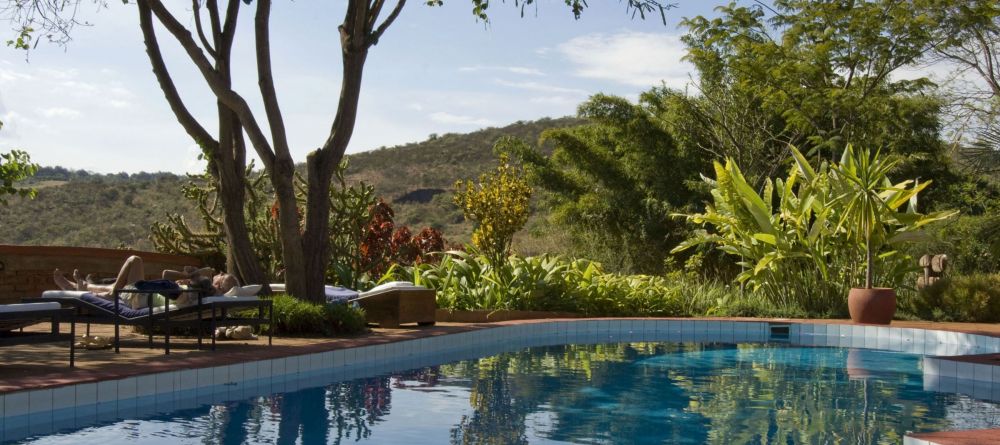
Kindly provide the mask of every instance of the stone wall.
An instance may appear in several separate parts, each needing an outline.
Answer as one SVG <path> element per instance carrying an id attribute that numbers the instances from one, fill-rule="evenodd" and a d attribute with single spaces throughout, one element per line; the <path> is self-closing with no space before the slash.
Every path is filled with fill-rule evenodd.
<path id="1" fill-rule="evenodd" d="M 0 245 L 0 304 L 20 302 L 23 297 L 38 297 L 44 290 L 58 289 L 53 282 L 52 274 L 55 268 L 61 269 L 69 276 L 73 269 L 79 269 L 83 275 L 92 274 L 97 277 L 106 278 L 116 277 L 125 259 L 133 254 L 143 258 L 147 278 L 160 278 L 162 269 L 179 269 L 186 265 L 199 266 L 199 261 L 192 257 L 128 250 L 51 246 L 24 246 Z"/>

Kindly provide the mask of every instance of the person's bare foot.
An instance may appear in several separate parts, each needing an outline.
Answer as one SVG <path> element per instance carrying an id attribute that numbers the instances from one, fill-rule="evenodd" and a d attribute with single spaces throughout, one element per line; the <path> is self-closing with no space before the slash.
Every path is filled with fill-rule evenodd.
<path id="1" fill-rule="evenodd" d="M 70 281 L 66 278 L 61 270 L 57 268 L 53 273 L 53 279 L 56 285 L 63 290 L 77 290 L 77 284 Z"/>
<path id="2" fill-rule="evenodd" d="M 84 291 L 87 290 L 87 283 L 85 279 L 79 271 L 78 269 L 73 269 L 73 277 L 75 281 L 76 286 L 76 290 Z"/>

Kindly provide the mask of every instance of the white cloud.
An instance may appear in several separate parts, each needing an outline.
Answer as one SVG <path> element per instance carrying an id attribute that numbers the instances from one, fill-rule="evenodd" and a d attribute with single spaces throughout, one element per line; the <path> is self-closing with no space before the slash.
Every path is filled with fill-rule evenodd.
<path id="1" fill-rule="evenodd" d="M 77 110 L 66 107 L 52 107 L 48 108 L 42 108 L 37 110 L 37 113 L 42 116 L 48 118 L 70 118 L 70 119 L 79 117 L 81 113 Z"/>
<path id="2" fill-rule="evenodd" d="M 445 112 L 434 112 L 429 115 L 430 119 L 435 122 L 445 124 L 469 125 L 484 126 L 488 126 L 493 125 L 493 122 L 488 119 L 482 118 L 477 118 L 470 116 L 453 114 Z"/>
<path id="3" fill-rule="evenodd" d="M 568 88 L 550 85 L 531 81 L 519 82 L 514 82 L 501 79 L 495 79 L 495 83 L 504 86 L 532 91 L 549 93 L 562 94 L 587 95 L 588 92 L 580 89 Z"/>
<path id="4" fill-rule="evenodd" d="M 689 76 L 693 69 L 690 64 L 681 60 L 686 53 L 685 47 L 678 36 L 664 33 L 629 32 L 613 34 L 590 34 L 574 38 L 558 45 L 557 50 L 567 59 L 575 65 L 574 74 L 580 77 L 612 81 L 627 85 L 647 87 L 664 82 L 669 87 L 682 88 L 690 81 Z"/>
<path id="5" fill-rule="evenodd" d="M 0 68 L 0 84 L 6 84 L 14 82 L 31 80 L 32 76 L 12 69 Z"/>
<path id="6" fill-rule="evenodd" d="M 23 135 L 21 130 L 26 129 L 48 130 L 49 126 L 43 122 L 26 116 L 20 113 L 13 111 L 9 111 L 0 116 L 0 119 L 4 124 L 2 131 L 0 131 L 0 138 L 11 139 L 20 139 Z"/>
<path id="7" fill-rule="evenodd" d="M 459 68 L 459 71 L 464 72 L 495 71 L 499 71 L 522 75 L 543 76 L 546 74 L 538 69 L 529 67 L 517 66 L 489 66 L 477 65 L 475 66 L 464 66 Z"/>
<path id="8" fill-rule="evenodd" d="M 573 107 L 577 105 L 582 101 L 579 98 L 566 96 L 553 95 L 551 96 L 538 96 L 530 98 L 529 102 L 536 104 L 552 105 L 562 107 Z"/>
<path id="9" fill-rule="evenodd" d="M 194 174 L 204 173 L 205 171 L 207 161 L 203 159 L 199 159 L 199 157 L 202 153 L 201 148 L 195 144 L 191 144 L 186 147 L 185 154 L 185 173 Z"/>
<path id="10" fill-rule="evenodd" d="M 132 106 L 130 102 L 122 100 L 118 100 L 112 99 L 107 102 L 108 105 L 112 108 L 128 108 Z"/>

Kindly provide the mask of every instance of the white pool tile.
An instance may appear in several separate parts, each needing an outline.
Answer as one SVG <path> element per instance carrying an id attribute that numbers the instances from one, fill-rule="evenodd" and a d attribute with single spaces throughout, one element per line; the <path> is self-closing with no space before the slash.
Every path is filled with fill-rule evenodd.
<path id="1" fill-rule="evenodd" d="M 957 366 L 956 362 L 949 360 L 945 360 L 941 359 L 938 360 L 939 368 L 939 376 L 946 378 L 957 378 Z"/>
<path id="2" fill-rule="evenodd" d="M 214 373 L 214 368 L 199 368 L 195 370 L 196 374 L 195 379 L 197 387 L 206 387 L 211 386 L 215 384 Z M 261 363 L 268 363 L 266 360 Z"/>
<path id="3" fill-rule="evenodd" d="M 879 349 L 888 349 L 890 344 L 890 338 L 887 336 L 881 336 L 881 335 L 877 338 L 876 347 Z"/>
<path id="4" fill-rule="evenodd" d="M 276 360 L 275 364 L 282 364 L 278 366 L 283 366 L 282 371 L 282 376 L 288 379 L 293 379 L 297 376 L 298 372 L 298 368 L 299 362 L 297 357 L 286 357 L 277 359 Z"/>
<path id="5" fill-rule="evenodd" d="M 245 364 L 241 363 L 237 363 L 229 366 L 229 382 L 242 382 L 246 380 L 245 371 Z"/>
<path id="6" fill-rule="evenodd" d="M 52 390 L 52 410 L 58 410 L 72 408 L 76 403 L 76 391 L 74 386 L 70 385 L 71 386 L 65 386 L 54 388 Z M 2 410 L 0 410 L 0 417 L 3 416 Z"/>
<path id="7" fill-rule="evenodd" d="M 118 380 L 118 399 L 128 399 L 136 397 L 137 393 L 137 378 L 133 377 L 129 377 L 124 379 Z M 194 372 L 193 370 L 190 372 Z"/>
<path id="8" fill-rule="evenodd" d="M 136 397 L 150 396 L 156 393 L 156 382 L 155 375 L 151 374 L 136 377 Z M 80 400 L 81 395 L 78 390 L 77 397 L 78 401 Z M 96 395 L 96 387 L 95 389 L 95 397 Z M 78 404 L 82 403 L 82 402 L 78 402 Z"/>
<path id="9" fill-rule="evenodd" d="M 229 366 L 218 366 L 211 368 L 212 374 L 213 385 L 221 385 L 225 384 L 229 382 Z"/>
<path id="10" fill-rule="evenodd" d="M 184 370 L 176 371 L 174 374 L 174 391 L 184 391 L 196 389 L 199 385 L 198 378 L 198 369 L 186 369 Z"/>
<path id="11" fill-rule="evenodd" d="M 956 362 L 956 378 L 963 380 L 973 380 L 975 376 L 974 371 L 975 368 L 973 363 L 961 362 Z"/>
<path id="12" fill-rule="evenodd" d="M 156 392 L 158 394 L 172 393 L 175 389 L 177 376 L 178 372 L 162 372 L 154 375 Z M 99 389 L 99 397 L 100 395 L 100 387 Z"/>
<path id="13" fill-rule="evenodd" d="M 83 405 L 91 405 L 97 403 L 97 383 L 85 383 L 81 384 L 75 385 L 76 391 L 76 402 L 78 406 Z M 9 409 L 6 415 L 11 415 Z"/>
<path id="14" fill-rule="evenodd" d="M 988 364 L 974 364 L 973 368 L 973 379 L 977 381 L 986 382 L 993 382 L 993 366 Z"/>
<path id="15" fill-rule="evenodd" d="M 283 376 L 287 374 L 286 365 L 286 360 L 283 358 L 272 359 L 271 362 L 272 376 Z"/>
<path id="16" fill-rule="evenodd" d="M 253 380 L 260 378 L 260 371 L 259 362 L 246 362 L 243 367 L 244 379 L 248 381 Z M 198 380 L 195 378 L 196 382 Z"/>
<path id="17" fill-rule="evenodd" d="M 877 348 L 878 344 L 878 338 L 875 334 L 874 327 L 869 327 L 870 329 L 866 329 L 866 335 L 864 336 L 864 340 L 863 347 L 868 348 Z"/>
<path id="18" fill-rule="evenodd" d="M 53 406 L 53 393 L 52 389 L 40 389 L 28 392 L 28 397 L 29 401 L 28 404 L 30 413 L 50 413 Z"/>

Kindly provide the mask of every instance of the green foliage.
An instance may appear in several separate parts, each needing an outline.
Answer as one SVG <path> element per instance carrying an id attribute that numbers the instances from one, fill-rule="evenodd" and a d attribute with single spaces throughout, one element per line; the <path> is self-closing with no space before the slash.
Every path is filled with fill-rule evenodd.
<path id="1" fill-rule="evenodd" d="M 860 2 L 842 1 L 776 0 L 770 9 L 759 4 L 740 6 L 735 3 L 717 9 L 718 16 L 710 18 L 699 16 L 681 22 L 688 32 L 682 38 L 688 48 L 687 58 L 698 72 L 697 96 L 674 91 L 667 103 L 673 117 L 668 122 L 680 145 L 705 150 L 720 158 L 733 158 L 743 169 L 750 183 L 755 186 L 778 173 L 786 144 L 801 146 L 811 158 L 836 160 L 849 140 L 860 146 L 878 147 L 902 157 L 905 176 L 928 177 L 918 169 L 944 161 L 944 146 L 939 139 L 941 102 L 925 93 L 933 86 L 927 79 L 894 80 L 891 73 L 919 59 L 932 40 L 933 21 L 924 14 L 915 14 L 909 1 L 881 0 Z"/>
<path id="2" fill-rule="evenodd" d="M 214 267 L 224 270 L 226 258 L 226 238 L 222 218 L 222 210 L 218 195 L 217 183 L 209 172 L 191 177 L 181 188 L 182 195 L 196 207 L 200 225 L 191 225 L 182 213 L 171 213 L 166 215 L 166 221 L 157 221 L 152 224 L 150 237 L 156 250 L 161 252 L 193 256 Z M 246 169 L 246 185 L 244 207 L 245 220 L 252 247 L 269 279 L 276 279 L 280 268 L 281 250 L 277 224 L 272 214 L 273 192 L 265 174 L 254 171 L 252 162 Z"/>
<path id="3" fill-rule="evenodd" d="M 534 121 L 521 121 L 502 127 L 492 127 L 465 134 L 442 134 L 424 141 L 367 151 L 350 155 L 350 165 L 346 173 L 349 183 L 365 182 L 372 185 L 394 207 L 396 223 L 413 227 L 433 227 L 448 234 L 450 240 L 463 244 L 471 242 L 472 223 L 464 219 L 462 210 L 453 203 L 453 185 L 457 180 L 477 177 L 492 170 L 496 165 L 496 157 L 493 150 L 496 141 L 504 137 L 512 137 L 527 141 L 536 141 L 544 130 L 572 125 L 579 122 L 576 118 L 542 119 Z M 440 191 L 428 201 L 410 201 L 405 198 L 413 191 Z M 536 233 L 523 235 L 530 245 L 547 235 Z M 548 144 L 541 148 L 546 154 L 552 151 Z M 538 208 L 537 213 L 547 214 L 548 208 Z"/>
<path id="4" fill-rule="evenodd" d="M 182 189 L 183 196 L 195 204 L 201 220 L 200 227 L 192 227 L 180 213 L 168 214 L 166 222 L 154 222 L 151 228 L 153 244 L 158 251 L 195 256 L 216 267 L 224 267 L 226 241 L 216 183 L 208 172 L 200 176 L 191 178 Z M 346 160 L 335 172 L 335 186 L 330 189 L 331 210 L 330 233 L 331 261 L 326 275 L 330 282 L 356 288 L 362 274 L 357 270 L 361 253 L 359 249 L 366 225 L 370 219 L 370 208 L 377 200 L 373 187 L 364 183 L 349 184 L 343 175 L 348 165 Z M 270 280 L 279 280 L 284 266 L 278 224 L 277 207 L 269 179 L 264 172 L 254 171 L 252 162 L 246 169 L 246 198 L 244 204 L 244 212 L 251 245 Z M 304 201 L 304 196 L 300 194 L 299 201 Z M 299 185 L 304 186 L 299 178 Z"/>
<path id="5" fill-rule="evenodd" d="M 184 217 L 193 233 L 206 232 L 196 203 L 184 198 L 179 191 L 190 178 L 169 173 L 99 174 L 59 167 L 42 166 L 35 176 L 24 181 L 24 185 L 38 190 L 37 197 L 32 202 L 15 196 L 3 210 L 3 222 L 0 226 L 0 238 L 6 243 L 26 245 L 66 245 L 113 248 L 123 245 L 142 250 L 155 250 L 149 230 L 154 222 L 169 223 L 167 215 L 176 214 Z M 414 227 L 434 227 L 449 235 L 449 240 L 468 242 L 471 238 L 471 225 L 463 220 L 461 211 L 452 202 L 450 187 L 461 177 L 475 177 L 495 166 L 496 160 L 491 150 L 495 140 L 506 135 L 535 141 L 544 129 L 572 124 L 577 120 L 566 118 L 519 122 L 502 128 L 490 128 L 463 135 L 453 134 L 442 135 L 437 139 L 348 155 L 350 163 L 344 174 L 347 185 L 358 187 L 363 181 L 392 203 L 396 224 Z M 418 189 L 446 189 L 428 202 L 396 202 L 396 198 Z M 520 242 L 535 246 L 537 239 L 548 237 L 548 233 L 524 233 Z M 548 210 L 542 207 L 532 219 L 544 218 Z M 47 221 L 43 226 L 36 221 Z"/>
<path id="6" fill-rule="evenodd" d="M 911 250 L 915 254 L 947 254 L 949 259 L 948 274 L 965 275 L 979 273 L 1000 273 L 1000 233 L 996 232 L 996 216 L 988 215 L 971 216 L 961 215 L 952 221 L 936 224 L 932 228 L 935 234 L 933 241 L 916 245 Z"/>
<path id="7" fill-rule="evenodd" d="M 350 185 L 344 175 L 349 165 L 345 163 L 343 167 L 335 171 L 336 187 L 331 189 L 330 246 L 331 259 L 326 274 L 329 283 L 336 283 L 352 289 L 361 289 L 360 282 L 364 280 L 363 260 L 364 254 L 361 250 L 364 241 L 366 228 L 373 216 L 372 209 L 379 201 L 373 186 L 361 182 Z"/>
<path id="8" fill-rule="evenodd" d="M 679 150 L 672 134 L 664 128 L 663 90 L 654 90 L 643 95 L 637 105 L 619 97 L 596 94 L 579 107 L 579 115 L 586 123 L 578 126 L 549 130 L 542 135 L 542 141 L 554 144 L 553 154 L 547 158 L 540 150 L 522 149 L 516 152 L 522 159 L 533 182 L 550 192 L 546 204 L 552 207 L 552 222 L 569 231 L 577 254 L 601 260 L 619 272 L 662 273 L 667 250 L 687 236 L 683 224 L 668 218 L 669 214 L 695 202 L 696 194 L 686 185 L 698 179 L 697 173 L 708 163 L 704 152 Z"/>
<path id="9" fill-rule="evenodd" d="M 13 150 L 8 153 L 0 153 L 0 206 L 7 206 L 8 202 L 5 197 L 7 195 L 16 195 L 21 197 L 34 198 L 36 194 L 36 189 L 17 186 L 14 184 L 28 178 L 35 174 L 38 169 L 38 165 L 30 162 L 30 156 L 25 152 L 17 150 Z"/>
<path id="10" fill-rule="evenodd" d="M 646 275 L 621 275 L 604 272 L 600 264 L 592 261 L 547 255 L 535 257 L 510 256 L 498 271 L 484 256 L 450 250 L 437 265 L 425 264 L 407 269 L 408 278 L 419 284 L 437 290 L 439 307 L 457 310 L 519 310 L 568 311 L 597 316 L 679 316 L 688 314 L 690 308 L 686 306 L 692 288 L 676 280 Z"/>
<path id="11" fill-rule="evenodd" d="M 838 184 L 835 203 L 841 208 L 837 228 L 842 229 L 845 236 L 864 246 L 866 271 L 864 284 L 865 288 L 872 288 L 873 254 L 890 241 L 889 235 L 895 233 L 895 238 L 913 235 L 914 231 L 937 219 L 923 219 L 915 215 L 917 194 L 929 185 L 930 181 L 917 185 L 912 180 L 893 185 L 887 177 L 896 165 L 896 160 L 865 150 L 859 150 L 856 154 L 849 143 L 844 152 L 840 163 L 832 167 L 832 184 Z M 909 204 L 908 214 L 896 213 L 903 204 Z M 801 162 L 805 160 L 793 147 L 792 151 Z M 939 219 L 951 217 L 952 213 Z"/>
<path id="12" fill-rule="evenodd" d="M 0 208 L 0 238 L 4 243 L 24 245 L 56 245 L 113 248 L 121 246 L 142 250 L 153 250 L 149 236 L 149 228 L 153 222 L 162 221 L 165 214 L 178 213 L 191 220 L 198 216 L 190 203 L 178 195 L 185 179 L 169 173 L 103 174 L 90 174 L 42 167 L 36 176 L 25 183 L 38 191 L 34 200 L 17 197 L 9 200 L 9 207 Z"/>
<path id="13" fill-rule="evenodd" d="M 328 336 L 357 334 L 366 331 L 364 310 L 348 305 L 341 304 L 337 305 L 316 304 L 285 295 L 276 295 L 273 299 L 273 305 L 276 334 L 283 335 Z"/>
<path id="14" fill-rule="evenodd" d="M 509 152 L 523 146 L 523 142 L 513 139 L 505 138 L 497 142 L 496 147 L 499 157 L 499 164 L 493 172 L 481 175 L 477 184 L 470 180 L 456 182 L 454 202 L 463 210 L 466 219 L 475 222 L 475 228 L 472 239 L 473 245 L 480 251 L 495 265 L 503 264 L 510 255 L 514 234 L 524 227 L 530 213 L 529 203 L 532 191 L 520 167 L 511 163 Z"/>
<path id="15" fill-rule="evenodd" d="M 974 274 L 945 277 L 932 285 L 922 289 L 909 298 L 903 299 L 900 303 L 900 310 L 925 320 L 955 322 L 980 322 L 993 323 L 1000 322 L 1000 274 Z"/>
<path id="16" fill-rule="evenodd" d="M 872 274 L 889 287 L 903 286 L 906 273 L 914 267 L 913 259 L 896 249 L 899 244 L 920 239 L 921 228 L 930 223 L 953 216 L 956 212 L 942 212 L 926 215 L 916 213 L 915 196 L 924 186 L 913 186 L 911 180 L 893 184 L 884 175 L 890 168 L 880 158 L 870 159 L 870 164 L 847 150 L 843 162 L 831 166 L 825 162 L 816 171 L 796 149 L 792 148 L 794 163 L 786 179 L 765 180 L 762 193 L 758 194 L 748 183 L 738 166 L 731 159 L 724 165 L 715 162 L 716 180 L 705 179 L 712 187 L 713 203 L 702 213 L 687 215 L 687 220 L 700 226 L 711 228 L 711 232 L 703 229 L 674 249 L 680 251 L 702 244 L 708 244 L 737 258 L 742 270 L 736 281 L 749 286 L 750 292 L 779 308 L 799 308 L 810 313 L 841 315 L 846 313 L 846 292 L 865 275 L 865 238 L 856 234 L 870 234 L 870 250 L 878 254 L 879 262 L 873 265 Z M 878 165 L 886 168 L 861 168 L 878 193 L 859 216 L 858 183 L 859 165 Z M 904 213 L 897 210 L 904 204 L 910 204 Z"/>

